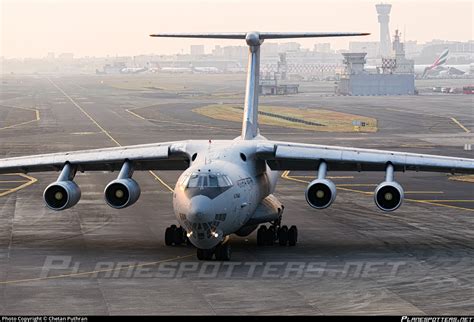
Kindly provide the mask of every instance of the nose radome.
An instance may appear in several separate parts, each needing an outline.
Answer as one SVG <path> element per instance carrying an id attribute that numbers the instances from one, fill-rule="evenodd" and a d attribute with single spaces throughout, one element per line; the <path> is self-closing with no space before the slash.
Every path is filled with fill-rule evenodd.
<path id="1" fill-rule="evenodd" d="M 205 222 L 209 222 L 213 220 L 213 213 L 212 209 L 211 200 L 204 196 L 198 195 L 191 198 L 187 214 L 187 218 L 190 222 L 194 223 Z"/>

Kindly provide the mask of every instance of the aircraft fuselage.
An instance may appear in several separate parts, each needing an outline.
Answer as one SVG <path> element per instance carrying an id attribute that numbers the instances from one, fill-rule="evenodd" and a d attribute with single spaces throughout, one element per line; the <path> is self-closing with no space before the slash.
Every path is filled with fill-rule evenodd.
<path id="1" fill-rule="evenodd" d="M 243 140 L 239 138 L 232 141 L 210 141 L 205 145 L 190 145 L 185 148 L 191 157 L 192 162 L 189 168 L 182 173 L 176 184 L 173 195 L 173 206 L 177 221 L 187 230 L 189 240 L 197 247 L 203 249 L 209 249 L 222 242 L 225 237 L 242 229 L 250 220 L 263 199 L 270 195 L 274 191 L 279 173 L 270 169 L 263 160 L 258 160 L 255 155 L 257 145 L 255 140 Z M 248 233 L 252 231 L 252 226 Z"/>

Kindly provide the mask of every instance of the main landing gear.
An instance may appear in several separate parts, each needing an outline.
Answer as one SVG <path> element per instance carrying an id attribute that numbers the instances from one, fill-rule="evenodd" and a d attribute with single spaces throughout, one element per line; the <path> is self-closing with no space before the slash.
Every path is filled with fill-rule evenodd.
<path id="1" fill-rule="evenodd" d="M 279 222 L 273 222 L 271 226 L 268 227 L 264 225 L 260 226 L 257 232 L 257 246 L 273 246 L 277 241 L 280 246 L 295 246 L 297 242 L 298 234 L 297 227 L 293 225 L 289 228 L 285 225 L 281 226 Z"/>

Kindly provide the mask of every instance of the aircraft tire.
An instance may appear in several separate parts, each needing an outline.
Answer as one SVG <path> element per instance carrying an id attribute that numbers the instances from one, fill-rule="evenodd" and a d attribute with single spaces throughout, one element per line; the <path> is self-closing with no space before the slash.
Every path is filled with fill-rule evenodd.
<path id="1" fill-rule="evenodd" d="M 287 226 L 283 226 L 278 229 L 278 235 L 279 245 L 282 246 L 286 246 L 288 243 L 289 238 L 288 237 L 288 228 Z"/>
<path id="2" fill-rule="evenodd" d="M 229 243 L 224 243 L 226 244 L 221 244 L 216 247 L 215 254 L 216 259 L 220 261 L 229 261 L 231 258 L 231 254 L 232 252 Z"/>
<path id="3" fill-rule="evenodd" d="M 297 227 L 293 225 L 293 227 L 292 225 L 288 231 L 288 242 L 289 246 L 295 246 L 297 242 L 298 236 L 298 234 Z"/>
<path id="4" fill-rule="evenodd" d="M 266 226 L 262 225 L 257 231 L 257 245 L 260 246 L 264 246 L 265 244 L 265 240 L 266 230 L 267 230 Z"/>
<path id="5" fill-rule="evenodd" d="M 214 253 L 212 249 L 203 249 L 197 248 L 197 256 L 198 260 L 211 260 L 213 256 Z"/>
<path id="6" fill-rule="evenodd" d="M 165 231 L 165 243 L 167 246 L 171 246 L 173 244 L 174 240 L 175 232 L 175 228 L 174 230 L 172 226 L 171 227 L 167 227 Z"/>

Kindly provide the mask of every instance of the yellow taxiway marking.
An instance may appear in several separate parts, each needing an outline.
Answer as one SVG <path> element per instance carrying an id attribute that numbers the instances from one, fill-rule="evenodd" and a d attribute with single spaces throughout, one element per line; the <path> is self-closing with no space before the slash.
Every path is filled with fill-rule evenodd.
<path id="1" fill-rule="evenodd" d="M 19 180 L 7 180 L 9 181 L 0 180 L 0 183 L 25 183 L 29 181 Z"/>
<path id="2" fill-rule="evenodd" d="M 452 117 L 451 116 L 451 120 L 464 130 L 466 133 L 470 133 L 471 131 L 458 121 L 456 118 Z"/>
<path id="3" fill-rule="evenodd" d="M 472 212 L 474 212 L 474 209 L 444 204 L 430 200 L 424 200 L 412 199 L 406 198 L 405 200 L 407 201 L 426 204 L 432 205 L 461 210 Z M 311 181 L 307 181 L 294 178 L 290 176 L 289 175 L 289 171 L 284 171 L 281 176 L 284 179 L 303 183 L 307 184 Z M 340 187 L 339 190 L 358 193 L 361 194 L 369 195 L 373 195 L 373 192 L 369 192 L 358 190 L 348 188 L 344 188 Z M 397 218 L 398 217 L 386 214 L 382 214 L 391 217 Z M 439 202 L 448 202 L 450 201 L 445 201 L 443 200 Z"/>
<path id="4" fill-rule="evenodd" d="M 362 187 L 366 186 L 369 187 L 374 187 L 378 185 L 376 184 L 358 184 L 355 183 L 351 184 L 336 184 L 336 186 L 345 187 L 357 186 Z"/>
<path id="5" fill-rule="evenodd" d="M 38 122 L 40 119 L 40 115 L 39 110 L 30 108 L 20 107 L 11 107 L 9 106 L 8 108 L 20 109 L 24 110 L 31 111 L 35 112 L 35 119 L 19 123 L 3 127 L 0 128 L 0 130 L 10 129 L 13 128 L 24 125 L 29 124 L 34 122 Z"/>
<path id="6" fill-rule="evenodd" d="M 65 92 L 57 85 L 50 79 L 48 77 L 48 81 L 55 87 L 72 103 L 100 129 L 108 138 L 118 146 L 121 147 L 122 145 L 106 130 L 88 113 L 78 104 Z M 171 192 L 174 190 L 168 185 L 152 171 L 149 171 L 149 173 Z"/>
<path id="7" fill-rule="evenodd" d="M 63 278 L 72 277 L 83 276 L 108 272 L 118 271 L 127 269 L 136 268 L 147 266 L 155 265 L 176 260 L 187 258 L 195 255 L 191 255 L 179 256 L 159 261 L 143 263 L 142 264 L 130 265 L 122 267 L 122 266 L 114 268 L 84 272 L 73 273 L 69 274 L 64 274 L 52 276 L 35 278 L 4 281 L 0 281 L 0 285 L 3 284 L 16 284 L 26 282 L 31 282 L 47 280 Z"/>
<path id="8" fill-rule="evenodd" d="M 26 182 L 21 185 L 17 187 L 10 189 L 7 190 L 3 192 L 0 192 L 0 197 L 2 197 L 12 193 L 20 190 L 37 182 L 37 179 L 33 177 L 27 175 L 25 174 L 20 173 L 16 174 L 12 174 L 21 176 L 26 179 L 28 179 L 28 181 L 20 181 L 22 182 Z"/>
<path id="9" fill-rule="evenodd" d="M 444 200 L 440 199 L 442 200 L 422 200 L 420 201 L 433 202 L 446 202 L 463 203 L 473 203 L 474 201 L 474 200 Z"/>
<path id="10" fill-rule="evenodd" d="M 355 177 L 353 176 L 328 176 L 325 178 L 332 179 L 352 179 Z M 311 178 L 315 179 L 317 177 L 315 176 L 291 176 L 294 178 Z"/>
<path id="11" fill-rule="evenodd" d="M 386 110 L 388 110 L 405 113 L 415 114 L 422 115 L 426 116 L 426 115 L 443 118 L 448 118 L 450 119 L 460 127 L 467 133 L 468 133 L 472 132 L 462 124 L 455 118 L 453 117 L 449 117 L 441 115 L 427 113 L 423 113 L 410 111 L 402 110 L 391 108 L 386 108 Z"/>
<path id="12" fill-rule="evenodd" d="M 442 191 L 405 191 L 405 194 L 444 194 L 444 192 Z"/>

